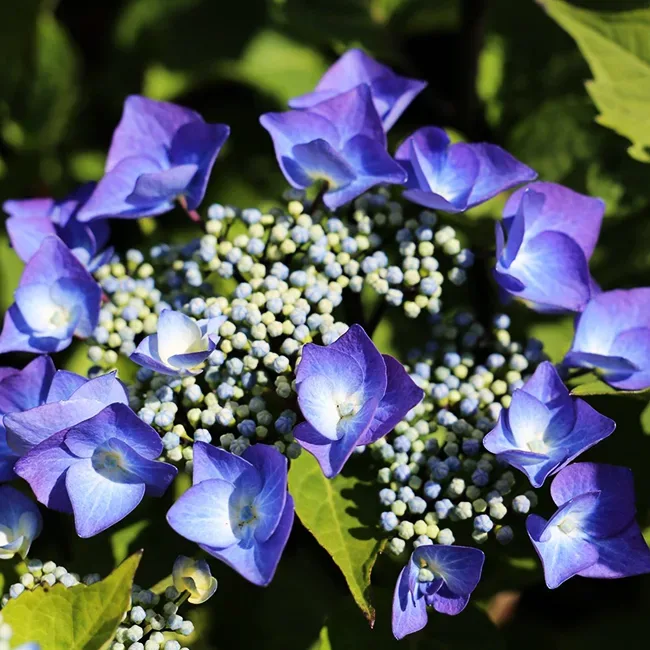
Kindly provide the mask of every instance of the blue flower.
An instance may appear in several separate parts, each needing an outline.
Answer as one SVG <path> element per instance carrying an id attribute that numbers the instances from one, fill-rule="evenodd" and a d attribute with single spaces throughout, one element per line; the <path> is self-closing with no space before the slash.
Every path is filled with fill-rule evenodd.
<path id="1" fill-rule="evenodd" d="M 198 442 L 194 444 L 193 486 L 181 496 L 168 512 L 167 519 L 171 527 L 182 536 L 200 545 L 202 549 L 226 563 L 252 583 L 262 586 L 270 584 L 291 530 L 294 516 L 294 502 L 287 492 L 287 460 L 272 446 L 261 444 L 251 446 L 240 457 L 205 443 Z"/>
<path id="2" fill-rule="evenodd" d="M 53 435 L 96 415 L 108 405 L 118 403 L 128 406 L 128 396 L 124 386 L 117 378 L 115 371 L 89 380 L 68 371 L 55 371 L 52 362 L 48 359 L 47 364 L 43 363 L 37 366 L 37 359 L 18 376 L 10 378 L 7 390 L 15 389 L 17 394 L 24 395 L 3 418 L 9 449 L 17 456 L 23 456 Z M 35 371 L 45 366 L 45 376 L 50 378 L 39 385 Z M 2 401 L 4 382 L 0 386 L 0 409 L 3 408 Z M 25 382 L 21 389 L 15 385 L 19 380 Z M 40 396 L 35 400 L 38 389 Z"/>
<path id="3" fill-rule="evenodd" d="M 351 49 L 346 52 L 331 66 L 318 83 L 314 91 L 289 100 L 290 107 L 298 109 L 308 108 L 363 84 L 369 86 L 375 108 L 382 121 L 385 131 L 389 130 L 412 101 L 427 86 L 426 82 L 400 76 L 394 73 L 390 68 L 379 63 L 359 49 Z"/>
<path id="4" fill-rule="evenodd" d="M 204 560 L 196 560 L 183 556 L 179 556 L 174 563 L 172 574 L 174 586 L 179 592 L 188 591 L 190 595 L 188 599 L 191 604 L 200 604 L 207 601 L 216 591 L 218 584 L 216 579 L 211 574 L 209 564 Z"/>
<path id="5" fill-rule="evenodd" d="M 334 209 L 352 200 L 373 186 L 382 183 L 403 183 L 407 177 L 402 169 L 388 154 L 386 148 L 386 138 L 381 121 L 373 105 L 371 91 L 367 85 L 362 84 L 347 92 L 335 96 L 308 109 L 276 113 L 268 113 L 261 116 L 260 122 L 272 137 L 278 162 L 289 183 L 295 188 L 302 189 L 309 187 L 315 181 L 322 180 L 327 182 L 328 188 L 324 195 L 324 202 L 329 208 Z"/>
<path id="6" fill-rule="evenodd" d="M 498 455 L 500 459 L 519 469 L 527 476 L 534 487 L 540 487 L 549 475 L 557 472 L 585 451 L 611 434 L 616 426 L 614 421 L 598 413 L 582 399 L 572 397 L 562 382 L 554 366 L 547 361 L 539 365 L 532 377 L 521 388 L 515 391 L 509 408 L 502 410 L 495 428 L 484 437 L 483 444 L 487 450 Z"/>
<path id="7" fill-rule="evenodd" d="M 172 209 L 177 198 L 183 196 L 188 208 L 194 210 L 202 201 L 213 164 L 229 133 L 229 127 L 222 124 L 209 124 L 195 111 L 179 106 L 138 96 L 131 96 L 126 99 L 122 118 L 114 133 L 106 164 L 105 173 L 89 199 L 78 212 L 79 221 L 85 222 L 108 216 L 119 218 L 133 218 L 158 215 Z"/>
<path id="8" fill-rule="evenodd" d="M 34 447 L 18 461 L 15 467 L 15 472 L 29 483 L 38 500 L 49 508 L 73 514 L 77 533 L 83 539 L 98 534 L 124 518 L 138 506 L 146 492 L 154 496 L 162 496 L 178 471 L 172 465 L 155 460 L 163 451 L 159 435 L 141 420 L 127 405 L 117 403 L 107 407 L 92 417 L 58 432 Z"/>
<path id="9" fill-rule="evenodd" d="M 392 625 L 393 634 L 398 640 L 422 629 L 427 625 L 427 606 L 433 607 L 438 612 L 450 615 L 459 614 L 466 606 L 472 593 L 480 580 L 485 554 L 479 549 L 459 546 L 431 545 L 421 545 L 414 551 L 408 563 L 402 570 L 398 578 L 393 598 Z"/>
<path id="10" fill-rule="evenodd" d="M 28 410 L 44 403 L 56 372 L 53 362 L 48 356 L 39 356 L 21 370 L 10 368 L 0 368 L 0 482 L 9 481 L 16 477 L 12 469 L 19 456 L 8 444 L 6 431 L 3 421 L 3 416 L 12 413 Z"/>
<path id="11" fill-rule="evenodd" d="M 502 290 L 509 296 L 522 300 L 540 312 L 581 311 L 598 289 L 590 275 L 588 263 L 597 241 L 604 212 L 604 204 L 601 200 L 579 194 L 555 183 L 537 182 L 515 192 L 505 206 L 503 224 L 496 224 L 497 258 L 495 277 Z"/>
<path id="12" fill-rule="evenodd" d="M 42 517 L 36 505 L 28 498 L 11 486 L 5 485 L 0 487 L 0 560 L 12 559 L 17 552 L 24 559 L 28 553 L 32 543 L 42 530 Z"/>
<path id="13" fill-rule="evenodd" d="M 69 346 L 73 336 L 85 338 L 91 335 L 98 321 L 101 297 L 101 289 L 92 277 L 60 239 L 47 236 L 38 250 L 31 258 L 24 269 L 18 289 L 14 293 L 14 303 L 5 314 L 4 324 L 0 339 L 0 352 L 22 351 L 42 354 L 59 351 Z"/>
<path id="14" fill-rule="evenodd" d="M 46 237 L 57 236 L 68 246 L 77 259 L 91 272 L 109 261 L 113 252 L 112 248 L 105 248 L 109 239 L 110 231 L 107 220 L 96 220 L 90 225 L 80 223 L 76 217 L 78 211 L 94 190 L 95 183 L 87 183 L 61 201 L 50 199 L 8 200 L 3 205 L 4 211 L 10 215 L 6 222 L 7 231 L 12 245 L 20 259 L 26 262 L 37 252 Z"/>
<path id="15" fill-rule="evenodd" d="M 638 288 L 629 290 L 616 290 L 602 293 L 594 297 L 587 305 L 577 321 L 575 336 L 571 348 L 564 361 L 565 366 L 593 368 L 597 369 L 605 381 L 618 389 L 627 390 L 638 390 L 650 387 L 650 288 Z"/>
<path id="16" fill-rule="evenodd" d="M 548 521 L 537 515 L 529 515 L 526 522 L 528 533 L 542 562 L 547 586 L 552 590 L 574 575 L 595 578 L 615 578 L 650 573 L 650 551 L 635 520 L 634 494 L 632 472 L 627 468 L 603 464 L 576 463 L 561 471 L 551 485 L 551 497 L 559 508 Z"/>
<path id="17" fill-rule="evenodd" d="M 345 334 L 329 346 L 305 345 L 296 376 L 299 407 L 306 420 L 295 428 L 294 435 L 304 448 L 315 456 L 326 477 L 332 477 L 339 473 L 355 447 L 373 442 L 389 433 L 408 411 L 420 402 L 424 394 L 408 375 L 402 365 L 392 357 L 379 352 L 361 326 L 353 325 Z"/>
<path id="18" fill-rule="evenodd" d="M 404 197 L 420 205 L 452 213 L 461 212 L 488 200 L 505 190 L 534 179 L 537 174 L 498 146 L 485 143 L 468 144 L 464 143 L 451 144 L 448 136 L 443 129 L 435 127 L 425 127 L 416 131 L 401 144 L 396 153 L 396 159 L 409 174 Z"/>
<path id="19" fill-rule="evenodd" d="M 204 362 L 215 349 L 219 339 L 219 328 L 228 319 L 225 315 L 197 321 L 181 312 L 163 310 L 159 316 L 157 332 L 145 338 L 138 346 L 130 358 L 140 365 L 160 373 L 170 375 L 184 375 L 197 374 L 201 369 L 196 367 Z"/>

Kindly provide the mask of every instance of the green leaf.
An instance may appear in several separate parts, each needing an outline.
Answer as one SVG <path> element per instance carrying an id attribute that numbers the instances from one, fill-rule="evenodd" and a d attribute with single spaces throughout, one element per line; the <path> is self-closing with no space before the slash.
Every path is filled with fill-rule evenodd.
<path id="1" fill-rule="evenodd" d="M 11 641 L 16 645 L 32 641 L 38 642 L 42 650 L 101 650 L 113 636 L 129 606 L 134 576 L 143 553 L 139 552 L 130 557 L 102 581 L 90 586 L 80 585 L 67 589 L 59 584 L 48 590 L 42 589 L 25 593 L 15 600 L 11 600 L 2 612 L 4 621 L 13 627 L 14 635 Z"/>
<path id="2" fill-rule="evenodd" d="M 633 142 L 628 151 L 632 157 L 643 162 L 650 162 L 650 112 L 648 108 L 650 98 L 650 8 L 628 11 L 606 12 L 581 9 L 559 0 L 546 0 L 542 3 L 550 16 L 573 37 L 590 66 L 595 79 L 587 84 L 588 92 L 601 113 L 597 121 Z"/>
<path id="3" fill-rule="evenodd" d="M 283 107 L 291 97 L 311 91 L 327 68 L 327 61 L 313 49 L 300 44 L 276 31 L 263 30 L 250 41 L 239 61 L 223 63 L 222 70 L 224 76 L 243 81 L 274 97 Z"/>
<path id="4" fill-rule="evenodd" d="M 377 499 L 371 482 L 362 480 L 356 477 L 342 474 L 332 479 L 326 479 L 316 460 L 310 454 L 304 453 L 297 459 L 292 461 L 289 473 L 289 489 L 295 501 L 296 513 L 304 525 L 332 557 L 343 573 L 353 597 L 372 626 L 375 619 L 375 610 L 370 598 L 370 575 L 384 541 L 376 537 L 376 519 L 373 514 L 377 508 Z M 372 523 L 362 523 L 358 515 L 370 516 Z"/>
<path id="5" fill-rule="evenodd" d="M 618 395 L 631 396 L 646 400 L 650 397 L 650 389 L 636 390 L 618 390 L 600 380 L 581 383 L 570 391 L 573 396 Z"/>
<path id="6" fill-rule="evenodd" d="M 0 283 L 0 314 L 3 314 L 13 302 L 13 296 L 14 292 L 17 287 L 24 265 L 10 246 L 8 238 L 5 234 L 0 234 L 0 277 L 2 280 Z"/>
<path id="7" fill-rule="evenodd" d="M 45 148 L 58 144 L 64 137 L 77 105 L 79 89 L 79 62 L 77 52 L 67 32 L 50 12 L 43 12 L 38 18 L 33 66 L 24 96 L 12 118 L 19 126 L 22 132 L 20 145 L 25 148 L 41 151 Z"/>
<path id="8" fill-rule="evenodd" d="M 133 523 L 118 530 L 110 536 L 110 541 L 113 558 L 115 563 L 119 564 L 125 560 L 128 555 L 129 547 L 137 540 L 140 535 L 151 523 L 147 520 L 141 520 Z"/>
<path id="9" fill-rule="evenodd" d="M 0 42 L 0 60 L 8 63 L 0 67 L 0 88 L 2 88 L 2 97 L 0 104 L 4 101 L 10 102 L 15 88 L 28 73 L 32 46 L 39 12 L 42 4 L 42 0 L 25 0 L 18 3 L 0 3 L 0 23 L 3 27 Z"/>

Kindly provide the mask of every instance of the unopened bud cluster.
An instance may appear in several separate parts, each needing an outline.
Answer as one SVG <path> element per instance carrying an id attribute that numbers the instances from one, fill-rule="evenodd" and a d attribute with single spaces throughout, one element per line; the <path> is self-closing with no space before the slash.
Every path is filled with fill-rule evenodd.
<path id="1" fill-rule="evenodd" d="M 10 585 L 7 593 L 3 595 L 0 603 L 3 608 L 12 599 L 16 599 L 26 592 L 41 589 L 47 590 L 58 584 L 68 588 L 81 584 L 90 585 L 102 579 L 98 574 L 88 574 L 82 578 L 79 574 L 68 571 L 64 566 L 60 566 L 52 561 L 43 561 L 31 558 L 26 561 L 26 571 L 21 574 L 18 582 Z"/>
<path id="2" fill-rule="evenodd" d="M 482 544 L 491 536 L 504 545 L 513 538 L 513 521 L 536 506 L 537 498 L 527 481 L 500 464 L 482 445 L 483 436 L 493 428 L 502 409 L 509 406 L 512 392 L 520 387 L 544 358 L 540 342 L 532 339 L 525 345 L 512 341 L 508 331 L 509 319 L 502 315 L 495 318 L 493 330 L 488 333 L 469 313 L 459 313 L 450 321 L 436 318 L 432 331 L 432 337 L 425 350 L 413 350 L 408 357 L 412 377 L 425 392 L 425 397 L 391 433 L 371 446 L 371 452 L 380 466 L 376 477 L 380 486 L 379 499 L 384 508 L 380 520 L 381 529 L 392 535 L 388 547 L 393 554 L 400 555 L 411 544 L 416 547 L 422 544 Z"/>
<path id="3" fill-rule="evenodd" d="M 173 586 L 166 589 L 161 595 L 135 585 L 132 589 L 131 606 L 117 630 L 109 650 L 188 650 L 178 639 L 170 639 L 170 633 L 174 636 L 187 637 L 193 634 L 194 627 L 192 622 L 183 618 L 179 613 L 179 605 L 183 602 L 183 597 Z"/>
<path id="4" fill-rule="evenodd" d="M 132 405 L 143 420 L 161 432 L 165 459 L 192 468 L 192 442 L 211 442 L 239 455 L 252 443 L 263 440 L 293 459 L 302 451 L 291 433 L 298 418 L 294 381 L 296 366 L 305 343 L 332 344 L 348 327 L 335 317 L 343 310 L 349 316 L 350 303 L 360 304 L 358 294 L 366 287 L 393 306 L 400 306 L 408 317 L 439 313 L 443 281 L 462 284 L 474 257 L 461 246 L 452 227 L 436 227 L 437 216 L 425 210 L 412 219 L 404 217 L 401 204 L 391 201 L 383 191 L 360 196 L 349 219 L 343 220 L 320 209 L 306 214 L 304 196 L 293 193 L 285 209 L 276 209 L 264 214 L 256 209 L 241 210 L 214 204 L 208 209 L 207 234 L 185 246 L 156 245 L 146 253 L 130 249 L 123 262 L 116 259 L 95 273 L 108 299 L 103 306 L 88 355 L 96 365 L 91 375 L 116 365 L 118 354 L 129 356 L 143 337 L 156 332 L 158 315 L 165 309 L 181 310 L 198 320 L 224 315 L 228 318 L 220 327 L 220 341 L 199 375 L 181 378 L 160 375 L 140 368 L 132 392 Z"/>

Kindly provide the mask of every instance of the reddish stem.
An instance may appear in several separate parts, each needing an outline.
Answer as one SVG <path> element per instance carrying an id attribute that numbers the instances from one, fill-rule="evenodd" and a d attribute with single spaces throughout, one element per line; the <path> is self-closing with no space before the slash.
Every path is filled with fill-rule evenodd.
<path id="1" fill-rule="evenodd" d="M 178 203 L 183 209 L 192 221 L 197 223 L 201 223 L 202 221 L 201 217 L 197 211 L 189 209 L 187 203 L 185 196 L 181 195 L 177 197 Z"/>

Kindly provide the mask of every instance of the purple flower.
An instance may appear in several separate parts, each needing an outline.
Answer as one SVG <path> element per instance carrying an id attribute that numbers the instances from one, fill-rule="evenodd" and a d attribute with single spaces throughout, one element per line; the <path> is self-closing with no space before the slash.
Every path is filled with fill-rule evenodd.
<path id="1" fill-rule="evenodd" d="M 53 380 L 58 374 L 51 359 L 47 356 L 39 356 L 21 370 L 17 370 L 13 368 L 0 368 L 0 482 L 9 481 L 16 477 L 12 469 L 19 456 L 8 444 L 6 431 L 3 421 L 5 415 L 28 410 L 45 403 Z"/>
<path id="2" fill-rule="evenodd" d="M 5 485 L 0 487 L 0 560 L 12 559 L 17 552 L 24 559 L 27 555 L 34 539 L 39 536 L 42 529 L 42 518 L 37 506 L 28 498 L 11 486 Z"/>
<path id="3" fill-rule="evenodd" d="M 203 363 L 215 349 L 220 337 L 218 333 L 222 324 L 228 319 L 225 315 L 197 321 L 181 312 L 163 310 L 159 316 L 157 333 L 146 337 L 138 346 L 130 359 L 142 366 L 163 374 L 174 375 L 191 375 L 200 372 L 199 364 Z"/>
<path id="4" fill-rule="evenodd" d="M 369 444 L 388 434 L 408 411 L 420 402 L 424 394 L 408 375 L 402 365 L 392 357 L 379 352 L 361 326 L 354 325 L 334 343 L 326 347 L 313 344 L 305 344 L 296 377 L 299 406 L 306 421 L 296 427 L 294 434 L 304 448 L 315 456 L 327 478 L 339 473 L 356 446 Z"/>
<path id="5" fill-rule="evenodd" d="M 603 464 L 577 463 L 562 470 L 551 484 L 551 497 L 559 508 L 548 521 L 537 515 L 530 514 L 526 522 L 528 533 L 542 562 L 547 586 L 552 590 L 574 575 L 595 578 L 618 578 L 650 572 L 650 551 L 635 520 L 634 494 L 632 472 L 627 468 Z"/>
<path id="6" fill-rule="evenodd" d="M 51 376 L 51 381 L 43 383 L 38 401 L 34 399 L 26 399 L 14 404 L 14 408 L 4 416 L 3 421 L 6 431 L 7 442 L 14 455 L 23 456 L 40 444 L 56 434 L 98 414 L 107 406 L 118 403 L 128 407 L 128 396 L 124 385 L 118 380 L 115 372 L 110 373 L 88 380 L 74 373 L 58 370 L 52 377 L 53 365 L 48 358 L 47 376 Z M 20 380 L 32 382 L 33 387 L 29 388 L 28 396 L 33 396 L 38 385 L 34 372 L 38 367 L 35 360 L 21 373 Z M 19 377 L 13 376 L 7 389 L 13 388 Z M 0 385 L 0 409 L 2 402 L 4 381 Z"/>
<path id="7" fill-rule="evenodd" d="M 579 194 L 554 183 L 538 182 L 515 191 L 505 206 L 503 225 L 496 223 L 497 258 L 495 277 L 502 290 L 511 296 L 527 302 L 532 308 L 542 312 L 581 311 L 591 296 L 599 291 L 590 275 L 588 263 L 597 242 L 605 206 L 601 200 Z"/>
<path id="8" fill-rule="evenodd" d="M 461 212 L 488 200 L 505 190 L 536 178 L 537 174 L 498 146 L 485 143 L 468 144 L 464 143 L 450 144 L 450 139 L 443 129 L 435 127 L 425 127 L 416 131 L 401 144 L 396 153 L 396 159 L 409 174 L 404 197 L 420 205 L 452 213 Z"/>
<path id="9" fill-rule="evenodd" d="M 63 200 L 45 199 L 10 200 L 3 204 L 4 211 L 10 215 L 6 225 L 11 244 L 22 261 L 27 262 L 38 250 L 47 236 L 58 236 L 85 267 L 92 272 L 107 262 L 112 255 L 112 248 L 105 249 L 110 233 L 107 220 L 96 220 L 90 225 L 80 223 L 75 216 L 79 208 L 91 196 L 95 183 L 89 183 L 82 186 Z"/>
<path id="10" fill-rule="evenodd" d="M 585 451 L 611 434 L 616 426 L 614 421 L 600 414 L 581 399 L 572 397 L 562 382 L 554 366 L 547 361 L 540 364 L 533 375 L 522 388 L 515 391 L 509 408 L 502 411 L 494 429 L 486 435 L 483 441 L 485 448 L 524 473 L 534 487 L 540 487 L 549 475 L 557 472 Z"/>
<path id="11" fill-rule="evenodd" d="M 296 188 L 308 188 L 314 181 L 323 180 L 329 184 L 323 201 L 329 208 L 334 209 L 352 200 L 370 188 L 380 183 L 403 183 L 407 177 L 402 169 L 388 154 L 386 148 L 386 137 L 379 117 L 373 105 L 371 91 L 367 85 L 363 84 L 349 91 L 335 96 L 306 110 L 263 114 L 259 121 L 272 137 L 278 162 L 289 183 Z"/>
<path id="12" fill-rule="evenodd" d="M 565 366 L 593 368 L 599 370 L 606 382 L 619 389 L 628 390 L 638 390 L 650 387 L 650 288 L 637 288 L 629 290 L 616 290 L 602 293 L 591 299 L 578 319 L 574 338 L 571 348 L 564 361 Z"/>
<path id="13" fill-rule="evenodd" d="M 124 518 L 137 507 L 144 495 L 162 496 L 178 471 L 172 465 L 154 460 L 162 453 L 163 447 L 159 435 L 124 404 L 117 403 L 107 407 L 92 417 L 52 435 L 36 446 L 17 462 L 15 472 L 29 483 L 38 500 L 49 508 L 73 514 L 77 533 L 83 539 L 98 534 Z"/>
<path id="14" fill-rule="evenodd" d="M 73 336 L 85 338 L 91 335 L 98 321 L 102 289 L 60 239 L 47 236 L 38 250 L 31 258 L 24 269 L 18 289 L 14 293 L 14 303 L 5 314 L 4 324 L 0 339 L 0 353 L 22 351 L 41 354 L 59 351 L 69 346 Z"/>
<path id="15" fill-rule="evenodd" d="M 197 208 L 203 198 L 211 169 L 220 150 L 229 135 L 229 127 L 222 124 L 209 124 L 195 111 L 169 103 L 152 100 L 141 96 L 131 96 L 126 99 L 122 118 L 115 131 L 108 154 L 104 176 L 99 182 L 91 197 L 79 211 L 78 220 L 85 222 L 108 216 L 119 218 L 133 218 L 157 215 L 171 210 L 177 197 L 184 196 L 189 209 Z"/>
<path id="16" fill-rule="evenodd" d="M 379 63 L 359 49 L 351 49 L 342 55 L 328 70 L 323 76 L 313 92 L 291 99 L 288 104 L 295 109 L 308 108 L 354 88 L 362 84 L 369 86 L 375 108 L 382 121 L 385 131 L 389 130 L 412 101 L 427 86 L 426 82 L 399 76 L 388 67 Z"/>
<path id="17" fill-rule="evenodd" d="M 270 584 L 292 528 L 294 513 L 293 500 L 287 492 L 287 459 L 272 446 L 261 444 L 250 446 L 241 457 L 199 441 L 194 446 L 193 471 L 193 486 L 178 499 L 168 512 L 167 519 L 171 527 L 182 536 L 200 545 L 203 550 L 223 561 L 252 583 L 262 586 Z"/>
<path id="18" fill-rule="evenodd" d="M 433 607 L 438 612 L 450 615 L 459 614 L 466 606 L 472 593 L 479 582 L 484 561 L 484 554 L 481 550 L 469 547 L 437 545 L 421 545 L 413 553 L 408 563 L 402 570 L 398 578 L 393 598 L 392 625 L 393 634 L 398 640 L 422 629 L 427 625 L 427 606 Z"/>

